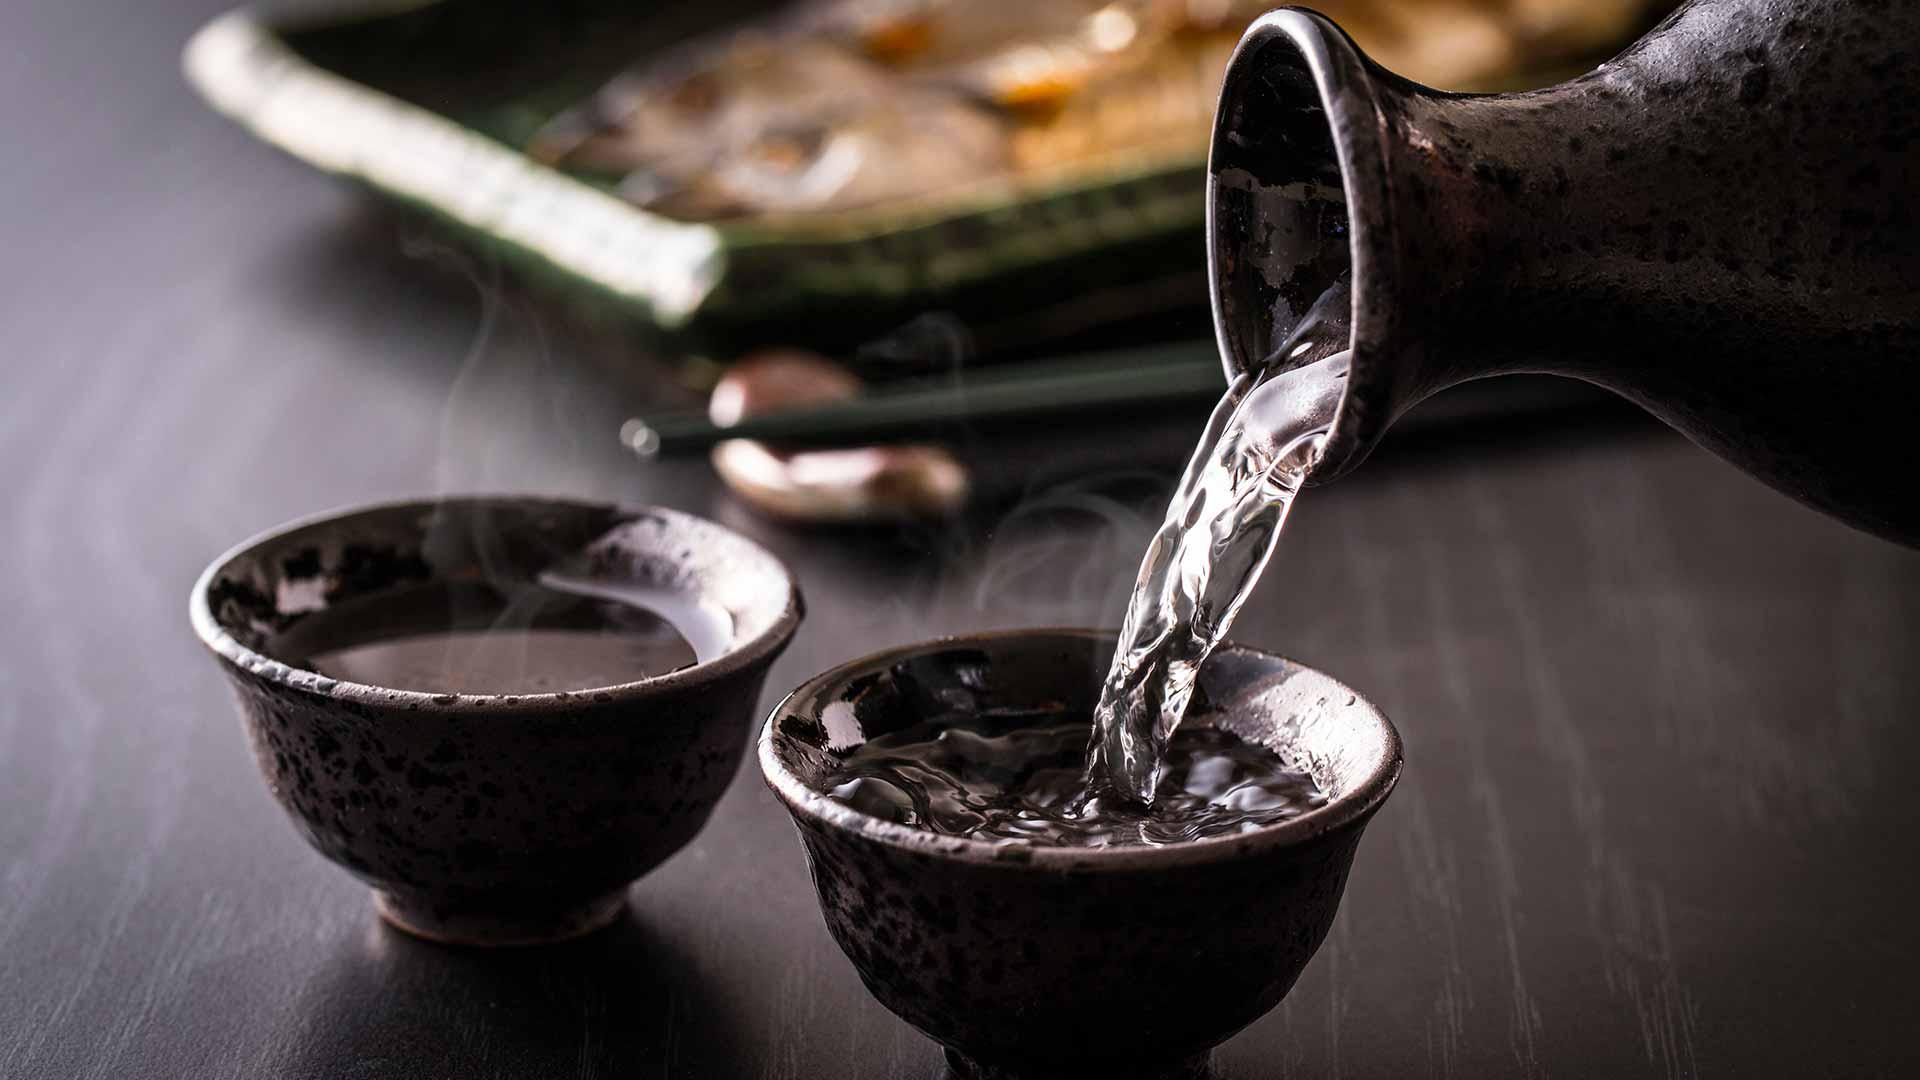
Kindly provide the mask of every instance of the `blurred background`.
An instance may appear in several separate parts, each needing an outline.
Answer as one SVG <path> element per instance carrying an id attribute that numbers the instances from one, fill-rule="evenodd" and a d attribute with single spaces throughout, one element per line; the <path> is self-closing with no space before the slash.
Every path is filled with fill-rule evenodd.
<path id="1" fill-rule="evenodd" d="M 262 788 L 219 680 L 185 625 L 186 588 L 216 552 L 287 519 L 357 502 L 459 492 L 544 492 L 677 507 L 745 531 L 794 566 L 810 613 L 762 703 L 829 665 L 899 642 L 995 626 L 1112 624 L 1179 466 L 1223 385 L 1205 304 L 1201 187 L 1213 92 L 1231 42 L 1261 7 L 1229 0 L 973 3 L 269 3 L 230 14 L 228 0 L 24 2 L 0 9 L 0 112 L 16 148 L 0 171 L 0 506 L 0 645 L 0 1076 L 940 1076 L 938 1051 L 872 1001 L 823 931 L 787 821 L 746 768 L 701 837 L 632 892 L 632 924 L 584 946 L 486 959 L 400 938 L 376 924 L 362 888 L 305 849 Z M 1776 495 L 1622 404 L 1572 382 L 1512 377 L 1456 389 L 1420 407 L 1353 477 L 1308 492 L 1235 636 L 1319 665 L 1377 700 L 1406 736 L 1409 772 L 1363 849 L 1335 932 L 1290 998 L 1217 1055 L 1220 1077 L 1896 1074 L 1913 1065 L 1902 960 L 1920 955 L 1905 899 L 1920 880 L 1899 836 L 1920 822 L 1908 775 L 1919 715 L 1920 560 Z M 1328 0 L 1320 5 L 1388 68 L 1451 89 L 1524 89 L 1589 68 L 1664 15 L 1661 0 Z"/>
<path id="2" fill-rule="evenodd" d="M 418 276 L 464 277 L 486 310 L 518 302 L 548 327 L 585 328 L 628 342 L 612 373 L 636 383 L 621 440 L 644 457 L 706 456 L 742 503 L 784 520 L 842 523 L 934 518 L 1023 496 L 1038 467 L 1057 477 L 1124 464 L 1161 468 L 1182 458 L 1184 436 L 1222 389 L 1206 306 L 1201 189 L 1216 90 L 1234 43 L 1265 4 L 1214 0 L 838 1 L 794 4 L 636 5 L 580 1 L 544 9 L 471 1 L 227 16 L 198 33 L 185 53 L 185 73 L 203 98 L 264 141 L 361 187 L 425 263 Z M 1550 84 L 1609 55 L 1671 7 L 1657 0 L 1367 0 L 1330 9 L 1385 66 L 1445 89 L 1496 90 Z M 1006 436 L 1086 426 L 1147 428 L 1123 463 L 1105 446 L 1090 460 L 1056 437 L 1044 453 L 1004 453 Z M 1561 384 L 1499 388 L 1494 413 L 1591 401 Z M 744 420 L 758 440 L 720 438 Z"/>

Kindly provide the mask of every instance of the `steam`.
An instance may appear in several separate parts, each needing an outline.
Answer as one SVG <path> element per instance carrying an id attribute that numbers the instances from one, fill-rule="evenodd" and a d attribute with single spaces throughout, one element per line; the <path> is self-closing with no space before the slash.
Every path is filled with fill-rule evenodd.
<path id="1" fill-rule="evenodd" d="M 1110 628 L 1118 624 L 1138 556 L 1153 534 L 1153 520 L 1144 509 L 1153 503 L 1150 495 L 1133 504 L 1109 493 L 1117 489 L 1146 487 L 1147 474 L 1136 471 L 1117 471 L 1075 479 L 1027 496 L 1003 515 L 988 537 L 983 568 L 971 586 L 973 608 L 1011 617 L 1023 625 L 1084 625 Z"/>
<path id="2" fill-rule="evenodd" d="M 454 490 L 456 466 L 461 460 L 463 426 L 472 411 L 471 403 L 504 306 L 500 266 L 492 259 L 482 266 L 444 244 L 416 236 L 403 244 L 403 250 L 411 257 L 430 260 L 456 272 L 471 285 L 479 301 L 479 323 L 460 364 L 439 418 L 433 489 L 437 499 L 461 492 Z"/>
<path id="3" fill-rule="evenodd" d="M 586 486 L 583 469 L 580 483 L 554 482 L 556 450 L 563 470 L 583 462 L 582 429 L 596 426 L 575 407 L 583 399 L 606 396 L 555 361 L 545 323 L 534 308 L 511 297 L 499 259 L 458 249 L 428 235 L 410 234 L 402 239 L 402 252 L 466 281 L 478 305 L 477 323 L 438 415 L 431 489 L 438 500 L 477 495 L 548 492 Z M 430 562 L 470 559 L 487 589 L 456 592 L 448 629 L 506 632 L 529 629 L 556 598 L 540 578 L 547 568 L 527 565 L 524 551 L 508 550 L 510 523 L 494 520 L 491 511 L 468 503 L 456 512 L 443 505 L 429 525 L 425 551 Z M 488 661 L 528 674 L 528 638 L 516 649 L 488 648 Z M 557 550 L 551 554 L 556 565 L 577 553 Z M 675 613 L 641 603 L 677 624 Z"/>
<path id="4" fill-rule="evenodd" d="M 485 433 L 498 425 L 493 408 L 484 393 L 490 386 L 489 366 L 505 303 L 501 269 L 496 259 L 477 260 L 437 240 L 416 235 L 402 242 L 406 255 L 432 262 L 461 276 L 472 288 L 479 304 L 479 321 L 440 412 L 432 488 L 437 499 L 489 490 L 484 486 L 469 487 L 461 478 L 466 466 L 478 461 L 480 476 L 492 473 Z M 462 548 L 473 553 L 485 584 L 505 602 L 497 612 L 478 606 L 486 602 L 463 591 L 450 606 L 448 629 L 521 630 L 530 626 L 540 607 L 541 592 L 528 588 L 504 549 L 502 536 L 485 509 L 453 514 L 442 507 L 429 527 L 425 547 L 429 563 L 448 565 Z M 518 651 L 494 650 L 499 663 L 516 665 L 524 673 L 527 657 L 524 643 Z M 445 664 L 453 666 L 458 662 L 450 649 Z M 436 549 L 447 551 L 447 558 L 435 559 Z"/>
<path id="5" fill-rule="evenodd" d="M 452 379 L 446 399 L 438 415 L 432 490 L 439 497 L 479 492 L 548 491 L 559 487 L 584 490 L 589 478 L 583 468 L 587 446 L 584 439 L 591 403 L 606 397 L 601 386 L 555 359 L 546 324 L 536 308 L 510 290 L 497 257 L 474 254 L 428 236 L 413 235 L 402 239 L 402 252 L 466 282 L 477 304 L 477 325 Z"/>
<path id="6" fill-rule="evenodd" d="M 861 370 L 906 375 L 946 372 L 957 378 L 971 362 L 975 354 L 975 339 L 964 322 L 952 313 L 935 311 L 921 314 L 890 333 L 861 346 L 855 350 L 855 363 Z"/>
<path id="7" fill-rule="evenodd" d="M 1046 626 L 1080 626 L 1110 629 L 1118 627 L 1141 552 L 1152 537 L 1179 463 L 1170 460 L 1164 472 L 1137 466 L 1080 471 L 1066 480 L 1018 492 L 1009 503 L 1005 492 L 993 492 L 969 514 L 953 519 L 900 524 L 890 534 L 888 546 L 915 554 L 899 582 L 862 600 L 868 632 L 891 641 L 925 637 L 931 628 L 943 632 Z M 929 312 L 855 351 L 863 372 L 902 377 L 949 377 L 962 395 L 974 366 L 976 338 L 969 326 L 951 313 Z M 986 437 L 961 427 L 944 438 L 978 474 L 1003 450 Z M 1093 685 L 1105 673 L 1106 657 L 1097 657 L 1084 676 Z M 854 551 L 871 540 L 842 534 L 831 542 Z"/>

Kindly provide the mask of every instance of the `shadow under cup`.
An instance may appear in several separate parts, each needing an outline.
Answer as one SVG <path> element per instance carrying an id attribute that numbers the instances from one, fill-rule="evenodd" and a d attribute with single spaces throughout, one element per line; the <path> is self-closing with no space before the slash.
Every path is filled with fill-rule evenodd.
<path id="1" fill-rule="evenodd" d="M 799 826 L 828 930 L 883 1005 L 943 1045 L 958 1073 L 971 1077 L 1158 1077 L 1198 1075 L 1211 1048 L 1270 1010 L 1288 991 L 1329 931 L 1363 827 L 1394 787 L 1402 764 L 1399 737 L 1374 707 L 1334 679 L 1276 656 L 1232 645 L 1220 647 L 1203 669 L 1187 725 L 1211 725 L 1270 748 L 1311 775 L 1328 800 L 1306 814 L 1244 833 L 1160 846 L 1048 847 L 947 836 L 869 816 L 823 794 L 844 755 L 867 740 L 938 716 L 987 709 L 1091 714 L 1115 637 L 1094 631 L 1046 630 L 980 634 L 891 650 L 826 672 L 798 688 L 769 717 L 758 746 L 760 768 Z"/>
<path id="2" fill-rule="evenodd" d="M 802 617 L 801 597 L 787 570 L 769 552 L 718 525 L 675 511 L 542 498 L 454 498 L 374 506 L 301 521 L 245 543 L 212 563 L 191 595 L 191 619 L 235 689 L 255 756 L 278 802 L 315 849 L 374 887 L 381 914 L 399 927 L 438 940 L 472 944 L 508 944 L 558 940 L 597 928 L 619 915 L 627 885 L 684 846 L 700 830 L 738 767 L 767 669 L 785 647 Z M 534 582 L 550 570 L 606 586 L 665 589 L 723 612 L 730 629 L 700 662 L 663 674 L 612 685 L 537 693 L 441 693 L 336 680 L 275 652 L 317 614 L 346 615 L 408 591 L 484 582 L 503 587 Z"/>

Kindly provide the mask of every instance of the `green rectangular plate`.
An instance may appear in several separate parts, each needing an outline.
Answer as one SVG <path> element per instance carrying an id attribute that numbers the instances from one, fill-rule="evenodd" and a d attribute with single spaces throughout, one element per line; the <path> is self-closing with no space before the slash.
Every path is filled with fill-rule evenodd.
<path id="1" fill-rule="evenodd" d="M 535 163 L 516 149 L 540 123 L 652 49 L 707 28 L 630 3 L 582 2 L 527 7 L 491 0 L 370 5 L 322 20 L 277 24 L 243 10 L 222 15 L 197 33 L 184 52 L 185 73 L 210 104 L 273 146 L 424 214 L 470 243 L 492 251 L 531 280 L 661 329 L 723 340 L 768 339 L 828 344 L 859 341 L 927 309 L 954 312 L 1001 346 L 1074 333 L 1113 315 L 1195 305 L 1204 298 L 1202 161 L 1178 161 L 1067 184 L 1007 188 L 907 210 L 856 212 L 793 225 L 684 223 L 643 211 L 594 183 Z M 737 12 L 702 12 L 709 26 Z"/>

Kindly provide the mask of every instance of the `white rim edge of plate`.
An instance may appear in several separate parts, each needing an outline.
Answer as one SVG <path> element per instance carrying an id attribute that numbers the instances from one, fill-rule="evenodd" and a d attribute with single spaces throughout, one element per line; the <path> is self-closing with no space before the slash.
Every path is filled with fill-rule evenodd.
<path id="1" fill-rule="evenodd" d="M 327 172 L 357 178 L 377 188 L 418 203 L 647 306 L 657 323 L 678 326 L 697 310 L 720 280 L 725 259 L 720 232 L 711 226 L 666 220 L 533 161 L 442 116 L 324 71 L 299 57 L 247 10 L 235 10 L 217 17 L 194 34 L 183 52 L 183 69 L 190 83 L 215 108 L 270 143 Z"/>

